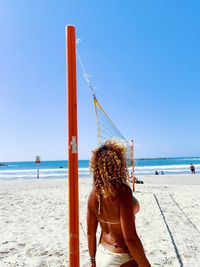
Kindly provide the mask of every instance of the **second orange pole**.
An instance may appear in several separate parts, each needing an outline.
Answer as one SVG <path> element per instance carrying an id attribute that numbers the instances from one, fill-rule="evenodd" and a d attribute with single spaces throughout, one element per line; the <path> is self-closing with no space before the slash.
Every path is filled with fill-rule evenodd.
<path id="1" fill-rule="evenodd" d="M 135 181 L 134 176 L 135 178 L 134 171 L 134 144 L 132 139 L 131 141 L 132 145 L 131 146 L 131 159 L 132 173 L 132 184 L 133 182 L 132 190 L 134 193 L 135 189 Z"/>

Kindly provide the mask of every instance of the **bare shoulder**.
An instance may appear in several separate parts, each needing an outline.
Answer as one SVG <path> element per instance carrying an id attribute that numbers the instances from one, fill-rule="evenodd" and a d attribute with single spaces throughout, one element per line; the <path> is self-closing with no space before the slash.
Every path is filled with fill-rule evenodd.
<path id="1" fill-rule="evenodd" d="M 131 202 L 133 198 L 132 194 L 132 190 L 131 189 L 128 185 L 124 184 L 119 188 L 119 189 L 118 193 L 120 201 L 126 201 L 131 200 Z"/>
<path id="2" fill-rule="evenodd" d="M 93 209 L 95 202 L 96 204 L 97 198 L 97 197 L 93 189 L 92 189 L 89 194 L 88 197 L 88 207 Z"/>

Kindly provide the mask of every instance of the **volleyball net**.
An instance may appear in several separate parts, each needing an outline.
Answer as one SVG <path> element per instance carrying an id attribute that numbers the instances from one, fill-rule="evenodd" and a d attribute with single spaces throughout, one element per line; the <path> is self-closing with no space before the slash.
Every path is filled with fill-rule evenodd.
<path id="1" fill-rule="evenodd" d="M 102 107 L 97 99 L 95 95 L 93 95 L 94 106 L 95 110 L 97 126 L 97 135 L 98 145 L 102 145 L 103 144 L 108 140 L 115 140 L 120 143 L 125 147 L 126 151 L 126 156 L 127 166 L 130 167 L 132 166 L 133 156 L 132 150 L 133 148 L 131 142 L 127 141 L 125 137 L 123 135 L 115 125 L 111 119 Z"/>
<path id="2" fill-rule="evenodd" d="M 81 66 L 83 72 L 83 76 L 93 96 L 94 106 L 96 116 L 97 128 L 97 138 L 98 144 L 99 146 L 103 144 L 108 140 L 115 140 L 120 143 L 125 147 L 126 151 L 126 159 L 127 165 L 132 174 L 132 178 L 134 178 L 134 150 L 133 141 L 128 141 L 121 132 L 116 126 L 111 119 L 97 99 L 95 92 L 95 88 L 92 83 L 91 79 L 91 75 L 88 74 L 81 58 L 79 53 L 77 49 L 76 50 L 77 56 Z M 134 190 L 134 182 L 133 184 L 133 192 Z"/>

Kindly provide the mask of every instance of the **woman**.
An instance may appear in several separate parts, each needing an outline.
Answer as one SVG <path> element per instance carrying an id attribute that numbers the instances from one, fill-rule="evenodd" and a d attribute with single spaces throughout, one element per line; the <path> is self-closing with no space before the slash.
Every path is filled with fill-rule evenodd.
<path id="1" fill-rule="evenodd" d="M 147 259 L 141 242 L 137 234 L 135 225 L 133 205 L 133 198 L 131 189 L 127 184 L 128 174 L 125 155 L 125 147 L 116 141 L 108 140 L 105 144 L 98 148 L 93 152 L 90 164 L 90 170 L 93 177 L 93 188 L 90 193 L 88 200 L 87 217 L 87 226 L 88 246 L 91 263 L 91 267 L 116 267 L 120 266 L 127 267 L 132 267 L 136 266 L 145 267 L 151 266 Z M 98 224 L 100 224 L 101 230 L 101 234 L 98 247 L 96 247 L 96 233 Z"/>

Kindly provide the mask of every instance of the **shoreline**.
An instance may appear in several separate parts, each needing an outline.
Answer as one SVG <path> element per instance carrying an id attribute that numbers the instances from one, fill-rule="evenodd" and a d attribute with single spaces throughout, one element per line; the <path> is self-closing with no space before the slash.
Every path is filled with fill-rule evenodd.
<path id="1" fill-rule="evenodd" d="M 192 174 L 181 174 L 175 173 L 177 174 L 166 174 L 162 175 L 162 174 L 157 175 L 153 174 L 149 174 L 139 175 L 135 174 L 135 175 L 138 179 L 143 181 L 148 184 L 158 183 L 159 184 L 175 184 L 173 185 L 180 184 L 180 185 L 189 184 L 187 185 L 193 184 L 200 185 L 200 173 Z M 51 176 L 50 178 L 46 177 L 40 177 L 38 180 L 36 176 L 29 178 L 21 178 L 3 179 L 2 180 L 0 176 L 0 183 L 5 182 L 13 182 L 17 181 L 21 182 L 26 181 L 39 181 L 37 180 L 46 181 L 57 181 L 62 180 L 60 181 L 68 180 L 68 177 L 64 175 L 59 175 L 55 177 Z M 81 177 L 79 174 L 79 180 L 90 180 L 93 179 L 89 176 Z"/>
<path id="2" fill-rule="evenodd" d="M 200 185 L 200 174 L 196 173 L 198 174 L 176 174 L 152 175 L 142 175 L 138 178 L 146 183 L 151 184 L 156 183 L 160 184 L 164 184 L 183 185 L 192 185 L 192 184 L 196 185 Z"/>
<path id="3" fill-rule="evenodd" d="M 13 266 L 17 264 L 20 266 L 31 266 L 35 267 L 46 266 L 57 267 L 61 266 L 68 267 L 68 201 L 67 197 L 68 191 L 68 186 L 67 179 L 40 179 L 38 180 L 24 180 L 0 181 L 0 214 L 1 218 L 0 227 L 0 233 L 1 237 L 0 246 L 0 266 Z M 139 200 L 141 208 L 139 213 L 136 216 L 136 221 L 137 231 L 142 241 L 144 248 L 152 266 L 168 267 L 187 266 L 199 267 L 200 265 L 200 194 L 200 174 L 193 175 L 166 175 L 140 176 L 139 179 L 143 180 L 145 184 L 135 184 L 136 188 L 134 195 Z M 87 241 L 85 236 L 86 230 L 86 211 L 87 199 L 91 186 L 91 178 L 80 178 L 79 183 L 80 237 L 80 253 L 81 267 L 87 267 L 89 256 L 87 250 Z"/>
<path id="4" fill-rule="evenodd" d="M 67 177 L 68 168 L 68 164 L 67 160 L 55 160 L 47 161 L 43 160 L 38 166 L 34 161 L 5 162 L 2 164 L 6 164 L 6 166 L 0 166 L 0 179 L 4 180 L 8 179 L 13 180 L 13 178 L 18 179 L 34 179 L 37 175 L 37 169 L 39 166 L 40 177 L 42 178 L 49 179 L 58 178 L 62 177 L 63 178 Z M 191 173 L 190 168 L 191 161 L 193 163 L 196 169 L 196 173 L 200 175 L 200 157 L 172 157 L 168 158 L 164 157 L 157 158 L 151 158 L 135 159 L 135 175 L 139 177 L 149 175 L 154 175 L 157 170 L 160 176 L 163 172 L 165 176 L 166 175 L 180 175 L 184 174 L 188 175 Z M 89 170 L 89 159 L 85 160 L 78 160 L 78 166 L 79 176 L 82 178 L 88 177 L 90 175 Z M 131 168 L 129 166 L 129 172 L 131 172 Z"/>

